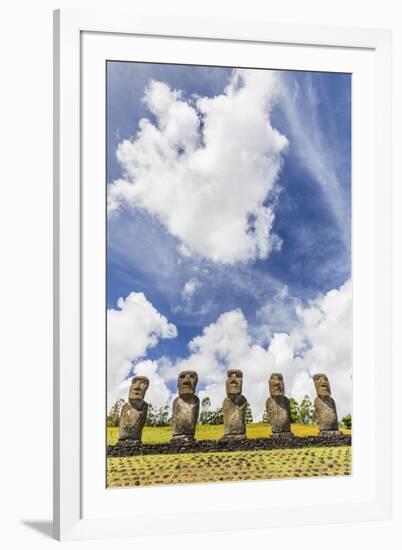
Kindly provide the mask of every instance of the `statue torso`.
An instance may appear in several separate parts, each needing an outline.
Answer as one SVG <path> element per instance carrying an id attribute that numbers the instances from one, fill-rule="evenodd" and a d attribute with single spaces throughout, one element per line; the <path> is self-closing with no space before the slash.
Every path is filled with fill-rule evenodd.
<path id="1" fill-rule="evenodd" d="M 224 431 L 225 435 L 240 435 L 244 434 L 246 430 L 245 419 L 247 401 L 243 394 L 239 396 L 236 396 L 234 400 L 228 397 L 226 397 L 223 404 L 224 418 Z"/>
<path id="2" fill-rule="evenodd" d="M 317 420 L 321 430 L 336 431 L 338 430 L 338 421 L 335 402 L 330 396 L 324 398 L 320 397 L 316 397 L 314 404 L 317 416 Z"/>
<path id="3" fill-rule="evenodd" d="M 179 396 L 173 401 L 173 435 L 188 434 L 194 435 L 196 424 L 198 419 L 199 409 L 199 397 L 192 395 L 187 398 L 183 398 Z"/>
<path id="4" fill-rule="evenodd" d="M 146 420 L 148 404 L 143 400 L 140 405 L 135 407 L 129 402 L 124 404 L 121 411 L 120 426 L 120 432 L 119 439 L 141 439 L 142 431 Z"/>
<path id="5" fill-rule="evenodd" d="M 283 432 L 290 432 L 290 402 L 286 396 L 280 395 L 281 396 L 269 397 L 266 402 L 266 408 L 268 419 L 272 427 L 272 433 Z"/>

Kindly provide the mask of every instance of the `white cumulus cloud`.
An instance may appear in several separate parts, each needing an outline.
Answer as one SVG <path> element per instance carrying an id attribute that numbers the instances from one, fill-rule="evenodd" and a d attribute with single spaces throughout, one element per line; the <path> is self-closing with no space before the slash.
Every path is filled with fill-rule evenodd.
<path id="1" fill-rule="evenodd" d="M 133 366 L 133 362 L 145 356 L 148 349 L 157 345 L 158 341 L 163 338 L 174 338 L 178 335 L 176 327 L 157 311 L 152 304 L 148 301 L 143 293 L 132 292 L 125 298 L 119 298 L 117 303 L 118 309 L 109 309 L 107 313 L 107 349 L 108 355 L 107 359 L 108 371 L 108 407 L 119 398 L 127 399 L 127 390 L 130 382 L 127 377 Z M 152 388 L 151 392 L 160 395 L 161 390 L 155 388 L 160 386 L 157 370 L 152 365 L 150 361 L 145 361 L 142 366 L 137 363 L 136 368 L 137 374 L 143 374 L 143 369 L 148 369 Z"/>
<path id="2" fill-rule="evenodd" d="M 297 325 L 290 333 L 274 333 L 268 346 L 258 343 L 242 311 L 235 309 L 224 313 L 214 322 L 204 328 L 202 334 L 192 339 L 188 345 L 189 352 L 188 356 L 173 363 L 165 356 L 157 361 L 146 360 L 146 349 L 157 344 L 159 338 L 174 338 L 177 334 L 177 329 L 155 310 L 142 293 L 131 293 L 125 300 L 120 299 L 118 305 L 120 310 L 108 310 L 109 358 L 109 391 L 115 400 L 120 397 L 126 398 L 129 382 L 126 377 L 136 359 L 134 373 L 150 377 L 150 385 L 147 395 L 147 401 L 158 407 L 166 404 L 170 406 L 175 393 L 177 377 L 180 371 L 189 369 L 197 371 L 199 378 L 198 394 L 201 399 L 206 396 L 210 397 L 212 408 L 221 407 L 225 394 L 225 382 L 227 369 L 234 368 L 242 370 L 244 375 L 243 393 L 250 403 L 255 421 L 261 420 L 268 395 L 268 377 L 273 372 L 281 372 L 285 377 L 286 395 L 295 397 L 299 401 L 307 394 L 314 400 L 315 392 L 312 375 L 320 371 L 328 375 L 340 418 L 352 411 L 352 375 L 351 354 L 352 290 L 351 281 L 347 281 L 344 285 L 312 300 L 307 306 L 296 305 Z"/>
<path id="3" fill-rule="evenodd" d="M 225 396 L 225 385 L 226 373 L 229 368 L 236 368 L 242 370 L 244 375 L 244 383 L 243 390 L 254 411 L 262 414 L 264 403 L 267 396 L 267 379 L 274 366 L 274 358 L 273 354 L 259 345 L 254 343 L 248 331 L 248 324 L 241 310 L 237 309 L 222 314 L 217 321 L 204 328 L 202 335 L 195 338 L 189 343 L 190 357 L 179 361 L 165 372 L 166 380 L 174 380 L 180 371 L 188 369 L 198 371 L 200 390 L 199 395 L 201 399 L 206 395 L 210 397 L 212 408 L 220 407 Z"/>
<path id="4" fill-rule="evenodd" d="M 339 417 L 352 412 L 352 284 L 350 279 L 338 289 L 334 289 L 316 299 L 307 308 L 298 308 L 297 314 L 300 320 L 300 326 L 291 333 L 290 338 L 295 348 L 296 355 L 300 353 L 300 358 L 294 358 L 290 368 L 297 367 L 298 373 L 293 382 L 292 393 L 297 397 L 302 397 L 303 392 L 308 393 L 307 389 L 311 388 L 311 383 L 306 381 L 306 372 L 310 377 L 317 372 L 323 372 L 328 375 L 333 396 L 337 404 Z"/>
<path id="5" fill-rule="evenodd" d="M 279 247 L 281 241 L 272 231 L 275 216 L 272 201 L 275 197 L 277 180 L 287 139 L 271 126 L 270 111 L 280 91 L 280 82 L 276 72 L 259 70 L 234 70 L 224 93 L 214 97 L 193 97 L 187 100 L 180 91 L 171 89 L 164 82 L 150 81 L 145 91 L 144 101 L 155 120 L 141 119 L 137 136 L 132 140 L 124 140 L 118 145 L 117 156 L 125 175 L 108 186 L 108 199 L 109 211 L 118 210 L 121 204 L 143 209 L 161 222 L 168 232 L 179 240 L 178 250 L 187 255 L 199 255 L 213 261 L 228 264 L 268 257 L 272 249 Z"/>
<path id="6" fill-rule="evenodd" d="M 315 397 L 315 392 L 312 377 L 315 373 L 322 372 L 328 375 L 333 396 L 337 404 L 339 418 L 352 412 L 352 325 L 352 287 L 350 279 L 338 289 L 334 289 L 310 302 L 306 307 L 297 306 L 296 311 L 298 323 L 295 329 L 289 333 L 275 333 L 269 346 L 269 350 L 275 357 L 277 369 L 284 374 L 287 393 L 300 401 L 306 394 Z"/>
<path id="7" fill-rule="evenodd" d="M 352 297 L 351 282 L 349 281 L 342 286 L 318 297 L 305 307 L 298 305 L 296 313 L 298 320 L 296 328 L 289 333 L 274 333 L 268 347 L 256 343 L 242 311 L 238 309 L 224 313 L 215 322 L 204 328 L 202 335 L 195 338 L 189 343 L 190 355 L 162 372 L 166 382 L 175 380 L 180 370 L 190 369 L 198 371 L 201 399 L 209 395 L 213 409 L 221 406 L 225 393 L 226 372 L 230 368 L 242 369 L 244 376 L 243 391 L 251 406 L 255 420 L 260 420 L 264 411 L 265 401 L 268 396 L 268 377 L 273 372 L 282 372 L 285 378 L 286 394 L 295 397 L 299 402 L 307 393 L 313 401 L 315 392 L 312 376 L 317 372 L 326 372 L 331 382 L 332 393 L 337 405 L 340 418 L 351 411 L 352 382 L 351 377 L 351 315 Z"/>

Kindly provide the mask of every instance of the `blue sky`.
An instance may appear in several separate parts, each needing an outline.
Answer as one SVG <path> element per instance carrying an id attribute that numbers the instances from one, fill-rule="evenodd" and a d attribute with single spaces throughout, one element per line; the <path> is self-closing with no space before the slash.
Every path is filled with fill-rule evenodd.
<path id="1" fill-rule="evenodd" d="M 110 187 L 119 178 L 129 182 L 128 190 L 143 176 L 145 192 L 133 199 L 129 193 L 118 199 L 118 208 L 108 215 L 107 280 L 107 307 L 118 311 L 117 300 L 132 293 L 142 293 L 157 312 L 178 329 L 175 337 L 160 337 L 141 354 L 128 356 L 133 372 L 140 361 L 169 362 L 173 368 L 189 356 L 188 343 L 227 312 L 240 310 L 247 323 L 247 330 L 252 342 L 268 349 L 275 333 L 291 334 L 300 329 L 300 308 L 307 311 L 313 302 L 345 284 L 351 276 L 351 76 L 347 74 L 275 71 L 275 93 L 271 83 L 267 84 L 268 104 L 266 116 L 274 132 L 269 139 L 281 136 L 272 155 L 273 176 L 260 206 L 265 214 L 273 213 L 274 219 L 267 230 L 268 253 L 257 236 L 258 224 L 250 213 L 250 234 L 256 253 L 234 251 L 230 257 L 221 246 L 220 250 L 197 248 L 198 236 L 194 220 L 187 222 L 194 238 L 187 240 L 186 235 L 158 202 L 153 204 L 145 184 L 157 176 L 144 172 L 144 165 L 135 165 L 138 156 L 130 145 L 138 140 L 140 119 L 148 119 L 148 129 L 162 128 L 165 115 L 159 107 L 168 95 L 170 104 L 188 109 L 189 119 L 194 111 L 200 119 L 196 148 L 203 148 L 202 108 L 195 107 L 200 97 L 217 121 L 221 104 L 215 99 L 223 95 L 235 72 L 230 68 L 110 62 L 107 67 L 107 181 Z M 178 150 L 174 172 L 166 177 L 176 182 L 181 154 L 187 155 L 187 145 L 183 142 L 183 151 Z M 175 383 L 159 364 L 159 371 L 169 391 L 174 393 Z M 242 87 L 256 85 L 243 76 L 233 83 L 233 95 Z M 168 86 L 154 89 L 148 101 L 143 100 L 152 80 Z M 253 128 L 245 109 L 245 133 L 252 134 Z M 119 162 L 116 153 L 121 143 L 129 144 Z M 241 119 L 234 127 L 233 134 L 242 130 Z M 194 211 L 203 218 L 202 202 Z M 145 140 L 141 147 L 141 159 L 147 152 Z M 228 186 L 227 201 L 231 202 L 230 183 L 225 180 Z M 224 108 L 230 122 L 241 115 L 231 116 Z M 248 185 L 246 176 L 238 185 Z M 239 147 L 245 147 L 243 134 Z M 213 173 L 207 176 L 214 185 Z M 222 201 L 222 216 L 226 202 Z M 182 92 L 174 97 L 174 90 Z"/>

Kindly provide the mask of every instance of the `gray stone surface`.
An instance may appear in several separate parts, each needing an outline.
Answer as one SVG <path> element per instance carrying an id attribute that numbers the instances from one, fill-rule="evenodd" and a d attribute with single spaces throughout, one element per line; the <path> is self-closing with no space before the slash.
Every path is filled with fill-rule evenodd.
<path id="1" fill-rule="evenodd" d="M 246 398 L 242 394 L 242 386 L 243 376 L 242 371 L 236 369 L 232 369 L 227 371 L 226 390 L 227 396 L 224 400 L 223 404 L 224 422 L 224 433 L 223 440 L 241 440 L 246 438 L 246 423 L 245 421 L 247 402 Z"/>
<path id="2" fill-rule="evenodd" d="M 330 437 L 341 435 L 338 424 L 338 420 L 335 401 L 331 396 L 331 390 L 328 378 L 325 374 L 320 373 L 313 376 L 313 378 L 317 394 L 314 404 L 318 424 L 320 428 L 319 436 Z"/>
<path id="3" fill-rule="evenodd" d="M 195 394 L 196 387 L 198 380 L 198 374 L 194 371 L 184 371 L 179 374 L 178 381 L 178 386 L 179 396 L 174 399 L 172 415 L 173 419 L 173 430 L 172 441 L 180 443 L 189 443 L 193 441 L 199 413 L 199 399 Z"/>
<path id="4" fill-rule="evenodd" d="M 141 443 L 142 433 L 146 421 L 148 405 L 144 400 L 145 394 L 149 385 L 149 381 L 147 377 L 141 376 L 137 376 L 133 378 L 129 391 L 128 402 L 123 405 L 121 412 L 119 427 L 119 441 L 129 441 L 135 443 Z"/>
<path id="5" fill-rule="evenodd" d="M 332 437 L 319 437 L 315 436 L 307 437 L 275 438 L 269 437 L 265 438 L 234 440 L 236 439 L 204 440 L 195 440 L 191 443 L 180 445 L 172 442 L 155 444 L 133 444 L 128 441 L 120 441 L 115 445 L 111 445 L 107 447 L 107 457 L 117 457 L 147 455 L 175 454 L 186 453 L 199 453 L 245 451 L 283 449 L 310 448 L 325 447 L 350 446 L 352 441 L 352 437 L 343 435 Z"/>
<path id="6" fill-rule="evenodd" d="M 266 402 L 266 410 L 269 422 L 272 427 L 272 433 L 273 437 L 291 437 L 290 414 L 290 403 L 287 397 L 284 395 L 285 391 L 283 376 L 279 373 L 272 373 L 268 381 L 270 396 Z"/>

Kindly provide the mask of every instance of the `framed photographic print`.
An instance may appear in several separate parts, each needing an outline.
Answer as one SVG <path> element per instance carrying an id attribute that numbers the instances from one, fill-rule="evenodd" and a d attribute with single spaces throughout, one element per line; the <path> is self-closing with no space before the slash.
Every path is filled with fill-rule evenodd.
<path id="1" fill-rule="evenodd" d="M 390 510 L 390 249 L 390 106 L 390 34 L 386 31 L 312 27 L 183 18 L 163 19 L 70 10 L 55 12 L 55 537 L 69 539 L 220 530 L 228 523 L 242 528 L 389 518 Z"/>

